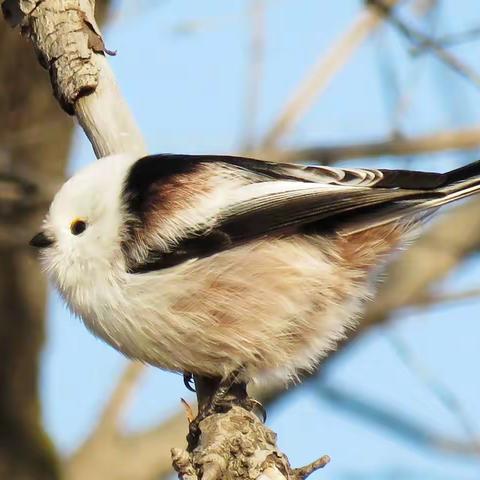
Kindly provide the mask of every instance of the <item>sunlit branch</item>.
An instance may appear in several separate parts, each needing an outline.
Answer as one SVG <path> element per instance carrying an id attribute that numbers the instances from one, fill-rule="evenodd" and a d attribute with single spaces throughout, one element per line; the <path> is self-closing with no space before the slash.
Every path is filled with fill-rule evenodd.
<path id="1" fill-rule="evenodd" d="M 307 162 L 325 165 L 348 159 L 367 158 L 386 156 L 418 155 L 442 151 L 475 149 L 480 147 L 480 127 L 473 127 L 460 130 L 449 130 L 411 137 L 389 138 L 378 140 L 355 143 L 349 143 L 311 147 L 287 150 L 263 150 L 245 153 L 261 158 L 278 161 L 291 162 Z"/>

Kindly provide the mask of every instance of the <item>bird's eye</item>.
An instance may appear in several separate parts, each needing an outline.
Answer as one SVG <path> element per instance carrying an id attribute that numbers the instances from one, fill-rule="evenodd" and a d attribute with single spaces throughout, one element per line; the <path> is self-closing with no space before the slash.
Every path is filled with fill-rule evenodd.
<path id="1" fill-rule="evenodd" d="M 85 221 L 81 220 L 74 220 L 71 224 L 70 226 L 70 230 L 73 235 L 78 235 L 85 231 L 87 227 L 87 225 Z"/>

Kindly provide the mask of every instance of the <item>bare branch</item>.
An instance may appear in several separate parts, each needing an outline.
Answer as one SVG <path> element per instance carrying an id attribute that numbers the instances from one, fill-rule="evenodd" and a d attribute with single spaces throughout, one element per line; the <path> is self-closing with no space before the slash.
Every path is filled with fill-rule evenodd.
<path id="1" fill-rule="evenodd" d="M 353 22 L 349 28 L 333 45 L 327 53 L 322 52 L 312 70 L 308 73 L 292 95 L 273 126 L 264 139 L 263 146 L 265 150 L 273 149 L 279 142 L 296 124 L 319 95 L 329 84 L 335 75 L 346 63 L 350 57 L 370 34 L 375 30 L 382 21 L 383 16 L 373 7 L 367 6 Z M 388 5 L 392 6 L 396 4 L 398 0 L 388 0 Z"/>
<path id="2" fill-rule="evenodd" d="M 480 36 L 480 27 L 477 26 L 471 29 L 462 32 L 451 34 L 443 35 L 435 38 L 434 40 L 436 44 L 440 45 L 444 48 L 454 46 L 459 44 L 478 40 Z M 430 49 L 430 45 L 425 45 L 424 43 L 420 43 L 418 46 L 412 49 L 412 54 L 418 54 L 422 53 L 426 50 Z"/>
<path id="3" fill-rule="evenodd" d="M 448 303 L 462 303 L 469 300 L 478 300 L 480 297 L 480 288 L 472 288 L 456 292 L 443 292 L 439 293 L 433 292 L 427 292 L 422 296 L 417 299 L 408 307 L 423 309 L 432 306 L 439 306 Z"/>
<path id="4" fill-rule="evenodd" d="M 131 394 L 138 384 L 140 377 L 144 370 L 144 365 L 132 361 L 126 367 L 108 401 L 94 429 L 88 438 L 66 463 L 65 468 L 66 478 L 73 480 L 87 478 L 93 479 L 118 478 L 130 468 L 131 462 L 122 462 L 114 461 L 118 458 L 124 458 L 122 450 L 128 447 L 128 442 L 126 442 L 120 429 L 121 415 Z M 136 473 L 132 472 L 132 477 L 141 478 L 141 471 Z M 119 471 L 115 472 L 115 465 L 119 466 Z M 168 444 L 164 449 L 168 451 Z"/>
<path id="5" fill-rule="evenodd" d="M 472 420 L 462 405 L 454 391 L 429 369 L 423 363 L 420 359 L 409 347 L 407 343 L 392 331 L 386 331 L 386 337 L 402 362 L 445 408 L 452 414 L 471 441 L 472 445 L 476 444 L 480 455 L 480 438 L 474 429 Z"/>
<path id="6" fill-rule="evenodd" d="M 252 413 L 235 405 L 225 413 L 216 413 L 205 418 L 199 423 L 201 433 L 195 446 L 189 443 L 188 456 L 178 450 L 174 450 L 174 466 L 182 479 L 199 478 L 213 480 L 228 478 L 234 480 L 256 480 L 260 478 L 275 480 L 304 480 L 312 473 L 328 463 L 329 457 L 325 456 L 306 467 L 292 470 L 287 457 L 276 446 L 276 434 L 268 428 Z M 220 383 L 209 378 L 194 376 L 199 407 L 200 411 L 211 402 L 218 390 Z M 229 403 L 232 399 L 236 403 L 240 400 L 245 400 L 245 385 L 241 383 L 231 385 L 227 394 Z M 181 464 L 175 463 L 180 458 Z"/>
<path id="7" fill-rule="evenodd" d="M 305 479 L 313 473 L 320 469 L 324 468 L 330 461 L 330 456 L 325 455 L 306 466 L 302 468 L 294 469 L 294 474 L 300 479 Z"/>
<path id="8" fill-rule="evenodd" d="M 192 471 L 199 478 L 211 480 L 220 480 L 224 478 L 252 480 L 256 479 L 269 468 L 278 473 L 274 478 L 285 480 L 292 477 L 286 472 L 291 472 L 288 460 L 278 449 L 276 445 L 276 435 L 270 430 L 254 415 L 239 407 L 234 407 L 226 413 L 211 415 L 201 422 L 202 433 L 199 445 L 189 454 L 183 451 L 176 449 L 172 452 L 174 467 L 179 474 L 179 478 L 188 479 L 193 478 Z M 180 465 L 179 459 L 183 460 Z"/>
<path id="9" fill-rule="evenodd" d="M 112 71 L 104 56 L 107 51 L 94 16 L 94 3 L 89 0 L 5 0 L 2 5 L 5 18 L 14 26 L 20 26 L 22 33 L 30 39 L 35 49 L 41 65 L 49 71 L 53 90 L 57 99 L 67 113 L 76 115 L 81 125 L 92 144 L 97 157 L 126 152 L 145 153 L 146 149 L 143 138 L 118 87 Z"/>
<path id="10" fill-rule="evenodd" d="M 263 67 L 265 40 L 265 0 L 251 0 L 250 13 L 251 25 L 250 63 L 249 67 L 247 88 L 245 121 L 243 132 L 242 148 L 247 150 L 253 148 L 255 141 L 256 122 L 258 114 Z"/>
<path id="11" fill-rule="evenodd" d="M 260 158 L 267 158 L 271 160 L 289 162 L 308 162 L 326 165 L 342 160 L 369 157 L 376 157 L 390 155 L 394 156 L 417 155 L 441 151 L 474 149 L 480 147 L 480 126 L 457 130 L 449 130 L 407 138 L 403 137 L 349 144 L 313 147 L 294 150 L 278 150 L 253 152 L 252 154 Z"/>
<path id="12" fill-rule="evenodd" d="M 471 81 L 474 86 L 480 89 L 480 75 L 471 68 L 463 63 L 455 56 L 447 51 L 434 40 L 410 26 L 393 13 L 392 5 L 385 1 L 381 0 L 368 0 L 368 3 L 377 8 L 402 35 L 417 46 L 421 45 L 423 49 L 429 49 L 436 55 L 438 59 L 465 78 Z"/>
<path id="13" fill-rule="evenodd" d="M 358 396 L 335 387 L 327 385 L 324 383 L 316 382 L 316 391 L 322 398 L 328 401 L 337 408 L 342 409 L 374 423 L 409 442 L 421 447 L 445 452 L 478 457 L 480 454 L 480 448 L 478 443 L 474 442 L 457 440 L 443 436 L 439 433 L 433 432 L 421 427 L 416 420 L 407 418 L 403 415 L 390 411 L 383 407 L 375 404 L 372 400 L 363 399 Z"/>

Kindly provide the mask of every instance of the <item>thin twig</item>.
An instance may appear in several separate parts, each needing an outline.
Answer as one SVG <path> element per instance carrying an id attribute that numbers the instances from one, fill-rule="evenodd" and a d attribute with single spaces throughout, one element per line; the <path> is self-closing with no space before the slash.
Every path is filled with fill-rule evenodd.
<path id="1" fill-rule="evenodd" d="M 415 61 L 409 63 L 409 67 L 406 78 L 404 82 L 400 82 L 399 72 L 395 67 L 394 55 L 392 55 L 392 50 L 387 43 L 388 39 L 387 31 L 384 29 L 377 31 L 376 38 L 376 45 L 378 53 L 379 63 L 379 72 L 385 98 L 389 100 L 387 107 L 390 111 L 391 132 L 392 138 L 401 136 L 402 128 L 402 120 L 407 112 L 411 107 L 413 101 L 415 90 L 417 89 L 422 72 L 426 64 L 424 57 L 415 59 Z M 430 22 L 429 29 L 433 30 L 435 26 L 432 22 L 438 18 L 437 14 L 432 16 L 439 4 L 439 0 L 415 0 L 410 7 L 417 17 L 426 17 Z M 410 160 L 409 156 L 406 160 Z"/>
<path id="2" fill-rule="evenodd" d="M 477 432 L 473 428 L 474 423 L 466 412 L 456 394 L 444 383 L 429 370 L 420 359 L 398 335 L 394 335 L 390 328 L 385 336 L 403 363 L 457 420 L 470 439 L 472 445 L 476 445 L 477 450 L 480 452 L 480 438 Z"/>
<path id="3" fill-rule="evenodd" d="M 392 6 L 381 0 L 367 0 L 367 2 L 377 8 L 385 17 L 400 33 L 417 47 L 422 44 L 422 48 L 431 50 L 437 57 L 440 60 L 462 76 L 472 82 L 473 85 L 480 89 L 480 77 L 477 72 L 462 62 L 455 56 L 447 51 L 433 39 L 421 32 L 415 29 L 399 18 L 393 11 Z"/>
<path id="4" fill-rule="evenodd" d="M 480 27 L 477 26 L 471 29 L 467 30 L 463 32 L 445 35 L 435 38 L 435 43 L 444 47 L 448 47 L 455 46 L 459 44 L 474 41 L 478 41 L 480 38 Z M 412 53 L 417 54 L 423 53 L 424 50 L 430 47 L 421 43 L 413 49 L 412 48 Z"/>
<path id="5" fill-rule="evenodd" d="M 317 163 L 325 165 L 348 159 L 375 157 L 389 155 L 393 156 L 416 155 L 442 151 L 475 149 L 480 147 L 480 127 L 472 127 L 460 130 L 448 130 L 412 137 L 402 137 L 388 138 L 375 141 L 367 141 L 359 143 L 349 143 L 311 147 L 292 150 L 268 150 L 251 152 L 245 154 L 276 161 Z"/>
<path id="6" fill-rule="evenodd" d="M 322 90 L 324 91 L 333 78 L 368 36 L 371 32 L 375 30 L 382 21 L 382 17 L 376 9 L 367 6 L 355 20 L 348 29 L 331 47 L 327 53 L 322 52 L 314 66 L 296 88 L 273 126 L 264 139 L 263 148 L 272 149 L 277 145 L 282 137 L 294 127 L 319 95 Z M 393 6 L 398 0 L 389 0 L 388 4 Z"/>
<path id="7" fill-rule="evenodd" d="M 250 10 L 249 14 L 251 26 L 250 59 L 247 86 L 246 104 L 242 148 L 246 150 L 253 149 L 255 140 L 256 124 L 258 113 L 262 77 L 264 60 L 265 38 L 265 0 L 251 0 Z"/>
<path id="8" fill-rule="evenodd" d="M 439 306 L 448 303 L 452 303 L 463 302 L 467 300 L 477 300 L 480 296 L 480 288 L 471 288 L 473 289 L 468 289 L 457 292 L 450 292 L 438 293 L 426 292 L 424 296 L 419 297 L 416 301 L 409 305 L 409 308 L 424 308 L 432 306 Z"/>
<path id="9" fill-rule="evenodd" d="M 325 455 L 304 467 L 293 469 L 293 473 L 296 479 L 303 480 L 309 477 L 313 473 L 320 469 L 324 468 L 331 460 L 328 455 Z"/>
<path id="10" fill-rule="evenodd" d="M 417 420 L 407 418 L 376 404 L 371 400 L 362 399 L 357 395 L 326 384 L 317 379 L 315 383 L 316 391 L 319 395 L 337 408 L 347 411 L 376 424 L 389 431 L 397 436 L 417 445 L 421 447 L 450 453 L 461 454 L 475 457 L 480 456 L 480 448 L 477 442 L 466 442 L 442 436 L 440 433 L 430 431 L 420 426 Z"/>

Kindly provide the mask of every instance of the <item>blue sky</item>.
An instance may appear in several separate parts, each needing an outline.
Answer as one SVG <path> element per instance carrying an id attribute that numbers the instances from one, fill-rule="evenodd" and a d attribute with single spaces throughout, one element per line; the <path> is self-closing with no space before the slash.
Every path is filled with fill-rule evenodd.
<path id="1" fill-rule="evenodd" d="M 111 22 L 105 29 L 107 47 L 119 53 L 110 60 L 124 93 L 146 137 L 152 152 L 214 153 L 239 151 L 244 124 L 249 40 L 248 1 L 124 0 L 115 4 Z M 406 42 L 390 29 L 383 29 L 360 49 L 282 144 L 296 146 L 371 139 L 388 135 L 392 130 L 392 107 L 396 100 L 394 77 L 402 94 L 410 97 L 410 105 L 397 124 L 406 135 L 477 124 L 480 118 L 480 90 L 428 54 L 412 59 Z M 370 332 L 326 369 L 328 383 L 370 399 L 445 435 L 463 439 L 465 434 L 458 421 L 426 387 L 417 374 L 404 364 L 389 339 L 392 335 L 406 344 L 422 368 L 460 397 L 473 429 L 480 432 L 480 381 L 475 369 L 480 350 L 479 302 L 473 302 L 399 314 L 387 326 Z M 327 452 L 334 459 L 327 469 L 313 477 L 340 480 L 447 480 L 472 480 L 480 477 L 480 461 L 420 449 L 374 425 L 342 411 L 322 399 L 311 384 L 290 393 L 269 413 L 269 424 L 279 435 L 279 441 L 295 466 L 306 463 Z M 53 291 L 48 306 L 48 341 L 43 357 L 41 387 L 46 426 L 61 451 L 69 453 L 87 436 L 126 361 L 120 355 L 90 335 L 79 321 L 73 318 Z M 295 87 L 317 58 L 346 29 L 361 7 L 360 1 L 322 2 L 315 0 L 266 0 L 266 44 L 258 122 L 257 140 L 263 137 Z M 140 429 L 167 417 L 178 408 L 180 396 L 190 398 L 179 376 L 149 369 L 133 402 L 127 421 L 129 429 Z M 417 27 L 444 33 L 462 31 L 478 25 L 480 14 L 477 0 L 444 0 L 436 18 L 418 19 L 408 17 Z M 476 157 L 477 152 L 464 155 L 444 154 L 424 157 L 411 163 L 415 168 L 445 170 Z M 445 281 L 445 289 L 478 285 L 480 262 L 475 258 Z M 70 173 L 95 159 L 83 132 L 77 131 L 73 145 Z M 455 48 L 453 52 L 480 72 L 479 40 Z M 392 166 L 391 158 L 381 158 L 375 165 Z"/>

